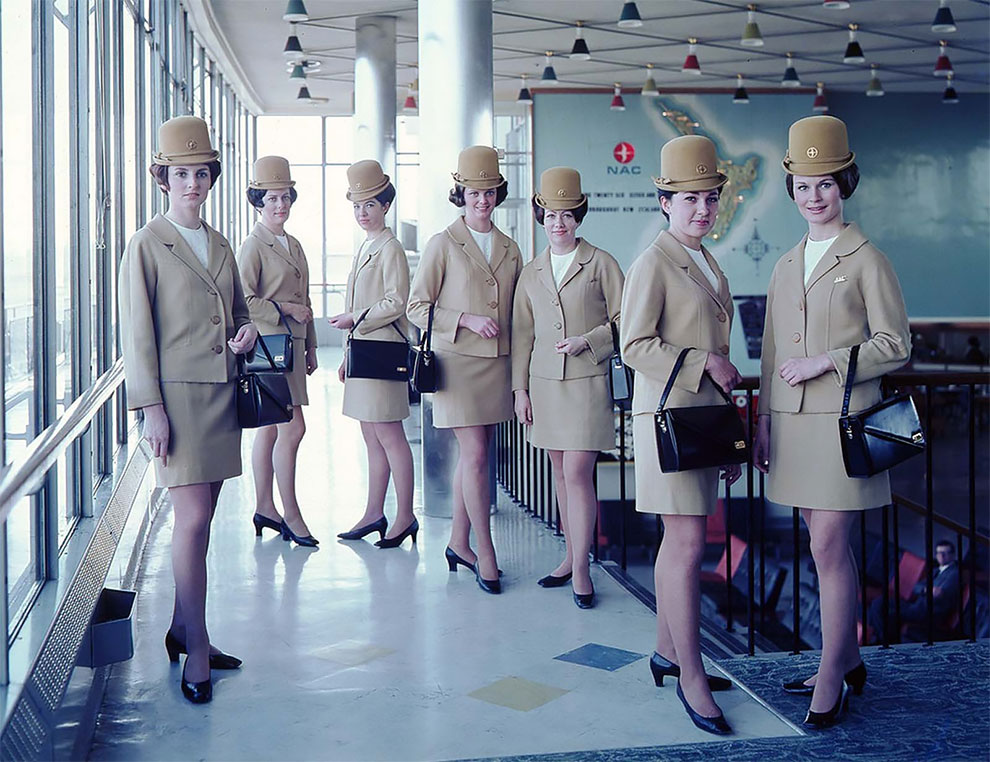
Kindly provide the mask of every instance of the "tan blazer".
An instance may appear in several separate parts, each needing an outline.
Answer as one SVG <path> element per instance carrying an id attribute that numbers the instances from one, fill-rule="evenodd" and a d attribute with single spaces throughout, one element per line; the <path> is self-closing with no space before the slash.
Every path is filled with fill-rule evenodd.
<path id="1" fill-rule="evenodd" d="M 677 377 L 667 403 L 670 407 L 714 404 L 722 400 L 710 379 L 702 383 L 704 369 L 709 351 L 728 357 L 733 305 L 726 278 L 710 253 L 703 247 L 702 252 L 719 281 L 715 290 L 685 249 L 668 231 L 663 231 L 635 261 L 627 272 L 621 305 L 620 344 L 623 361 L 636 371 L 632 411 L 634 415 L 654 412 L 678 354 L 684 347 L 692 347 Z"/>
<path id="2" fill-rule="evenodd" d="M 618 320 L 624 278 L 620 266 L 610 254 L 580 239 L 574 260 L 562 278 L 559 290 L 554 281 L 549 247 L 523 268 L 514 295 L 512 329 L 512 390 L 528 390 L 530 376 L 555 380 L 566 380 L 606 374 L 608 369 L 607 361 L 613 350 L 610 321 Z M 574 357 L 556 352 L 555 343 L 567 337 L 578 335 L 587 339 L 591 348 Z"/>
<path id="3" fill-rule="evenodd" d="M 365 339 L 396 342 L 403 341 L 396 328 L 408 337 L 409 327 L 405 315 L 406 306 L 409 298 L 410 278 L 408 259 L 403 248 L 390 229 L 386 228 L 355 257 L 347 283 L 344 311 L 351 312 L 356 321 L 366 310 L 366 316 L 354 331 L 360 338 Z"/>
<path id="4" fill-rule="evenodd" d="M 777 262 L 770 281 L 763 338 L 759 413 L 782 412 L 839 413 L 852 345 L 861 344 L 850 409 L 861 410 L 880 400 L 879 377 L 902 366 L 909 359 L 911 346 L 908 321 L 899 282 L 886 256 L 869 243 L 856 224 L 848 224 L 823 256 L 805 287 L 804 278 L 804 249 L 807 236 Z M 780 376 L 777 370 L 786 359 L 811 357 L 827 352 L 837 369 L 791 388 Z"/>
<path id="5" fill-rule="evenodd" d="M 226 344 L 250 318 L 233 254 L 226 239 L 204 222 L 208 235 L 208 267 L 204 267 L 174 226 L 159 214 L 130 238 L 120 265 L 118 284 L 119 322 L 129 410 L 162 403 L 161 382 L 224 383 L 237 377 L 235 357 Z"/>
<path id="6" fill-rule="evenodd" d="M 285 327 L 280 323 L 278 311 L 271 302 L 300 304 L 311 308 L 308 264 L 300 243 L 290 235 L 286 234 L 289 245 L 288 252 L 268 228 L 259 221 L 241 246 L 238 256 L 241 278 L 251 317 L 261 335 L 268 335 L 285 333 Z M 312 320 L 303 324 L 286 315 L 286 321 L 294 338 L 304 338 L 307 350 L 317 346 L 315 327 Z"/>
<path id="7" fill-rule="evenodd" d="M 407 315 L 411 322 L 426 331 L 430 303 L 436 304 L 432 342 L 436 350 L 472 356 L 493 358 L 508 355 L 510 350 L 510 326 L 514 288 L 522 267 L 522 258 L 517 244 L 494 226 L 490 264 L 486 261 L 461 216 L 449 226 L 429 239 L 411 286 Z M 498 338 L 486 339 L 466 329 L 458 329 L 459 318 L 465 313 L 490 317 L 498 323 L 500 332 Z"/>

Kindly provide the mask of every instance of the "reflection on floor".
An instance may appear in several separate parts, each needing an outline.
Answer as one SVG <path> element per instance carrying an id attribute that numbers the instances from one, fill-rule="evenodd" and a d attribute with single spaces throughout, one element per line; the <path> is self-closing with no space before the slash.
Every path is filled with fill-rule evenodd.
<path id="1" fill-rule="evenodd" d="M 334 378 L 340 351 L 320 353 L 322 369 L 311 381 L 308 429 L 300 459 L 301 500 L 312 532 L 323 541 L 317 551 L 290 545 L 269 533 L 257 540 L 250 523 L 254 485 L 249 472 L 224 486 L 211 540 L 209 617 L 213 642 L 246 661 L 241 671 L 214 672 L 215 698 L 208 706 L 190 706 L 179 693 L 180 667 L 168 664 L 162 643 L 170 615 L 172 590 L 168 542 L 172 514 L 164 510 L 143 561 L 137 609 L 135 658 L 113 669 L 91 754 L 93 760 L 238 759 L 429 760 L 557 753 L 574 760 L 590 750 L 613 749 L 614 758 L 627 758 L 631 748 L 681 744 L 710 745 L 716 739 L 693 728 L 671 687 L 655 689 L 645 661 L 653 646 L 654 619 L 650 611 L 598 569 L 592 570 L 599 604 L 588 612 L 575 607 L 568 588 L 547 591 L 535 583 L 559 562 L 562 541 L 504 499 L 493 522 L 505 592 L 496 598 L 482 592 L 469 572 L 449 573 L 443 555 L 450 521 L 420 515 L 419 545 L 381 551 L 368 542 L 335 542 L 334 533 L 349 528 L 363 510 L 366 469 L 358 425 L 340 415 L 341 388 Z M 794 728 L 741 687 L 718 696 L 740 739 L 799 737 Z M 244 441 L 244 463 L 249 464 L 250 435 Z"/>

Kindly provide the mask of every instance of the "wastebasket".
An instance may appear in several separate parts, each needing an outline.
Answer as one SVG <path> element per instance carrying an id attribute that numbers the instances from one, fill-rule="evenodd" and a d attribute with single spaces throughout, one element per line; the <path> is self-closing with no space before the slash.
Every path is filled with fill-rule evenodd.
<path id="1" fill-rule="evenodd" d="M 96 667 L 130 659 L 134 654 L 132 624 L 133 606 L 136 595 L 134 591 L 103 588 L 94 611 L 93 616 L 84 636 L 77 659 L 77 666 Z"/>

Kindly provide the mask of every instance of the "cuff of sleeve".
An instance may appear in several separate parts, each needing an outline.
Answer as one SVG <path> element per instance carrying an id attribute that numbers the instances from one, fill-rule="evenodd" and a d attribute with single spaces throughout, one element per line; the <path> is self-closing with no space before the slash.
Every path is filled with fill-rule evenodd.
<path id="1" fill-rule="evenodd" d="M 163 400 L 160 394 L 150 396 L 133 398 L 128 394 L 127 405 L 128 410 L 135 411 L 147 407 L 163 404 Z"/>
<path id="2" fill-rule="evenodd" d="M 695 393 L 699 391 L 702 378 L 704 373 L 708 352 L 701 350 L 692 350 L 688 354 L 679 372 L 676 385 Z"/>
<path id="3" fill-rule="evenodd" d="M 850 348 L 830 350 L 827 353 L 831 361 L 834 368 L 833 380 L 837 386 L 841 387 L 845 386 L 850 354 Z"/>

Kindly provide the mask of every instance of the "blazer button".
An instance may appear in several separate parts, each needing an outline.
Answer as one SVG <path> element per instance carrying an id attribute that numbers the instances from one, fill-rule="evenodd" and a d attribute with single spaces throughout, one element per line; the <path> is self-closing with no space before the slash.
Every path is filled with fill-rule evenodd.
<path id="1" fill-rule="evenodd" d="M 800 343 L 801 339 L 801 334 L 797 332 L 795 332 L 792 337 L 792 341 L 795 343 Z"/>
<path id="2" fill-rule="evenodd" d="M 218 325 L 221 321 L 220 317 L 216 315 L 214 315 L 211 319 L 211 320 L 214 325 Z"/>
<path id="3" fill-rule="evenodd" d="M 294 297 L 299 298 L 301 298 L 302 294 L 299 292 L 294 292 Z"/>
<path id="4" fill-rule="evenodd" d="M 492 309 L 496 309 L 498 307 L 498 303 L 496 301 L 492 301 L 491 303 L 490 301 L 488 306 Z"/>
<path id="5" fill-rule="evenodd" d="M 559 306 L 559 301 L 555 299 L 556 300 L 552 300 L 552 305 L 555 306 Z"/>
<path id="6" fill-rule="evenodd" d="M 718 321 L 724 323 L 727 319 L 727 315 L 724 313 L 719 313 L 717 316 Z"/>
<path id="7" fill-rule="evenodd" d="M 554 325 L 555 329 L 559 329 L 558 330 L 562 328 L 562 324 L 559 322 L 555 322 Z"/>
<path id="8" fill-rule="evenodd" d="M 494 278 L 488 278 L 486 283 L 490 286 L 495 286 L 496 282 Z"/>
<path id="9" fill-rule="evenodd" d="M 723 355 L 728 355 L 729 353 L 729 349 L 730 349 L 728 345 L 722 345 L 719 350 Z"/>
<path id="10" fill-rule="evenodd" d="M 208 295 L 212 296 L 216 296 L 216 292 L 214 290 L 210 289 L 207 290 Z"/>
<path id="11" fill-rule="evenodd" d="M 296 277 L 301 277 L 301 272 L 297 269 L 296 268 L 295 273 Z"/>
<path id="12" fill-rule="evenodd" d="M 221 345 L 217 345 L 213 347 L 213 351 L 217 354 L 221 354 L 223 350 L 222 346 Z"/>
<path id="13" fill-rule="evenodd" d="M 804 309 L 804 304 L 802 303 L 798 303 L 798 309 L 799 311 L 803 311 Z"/>

